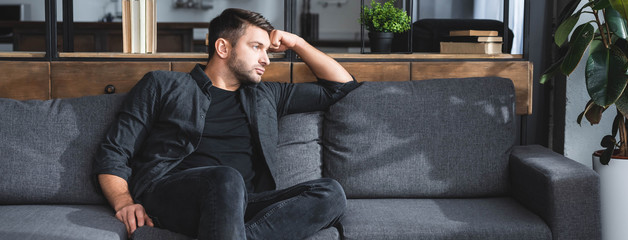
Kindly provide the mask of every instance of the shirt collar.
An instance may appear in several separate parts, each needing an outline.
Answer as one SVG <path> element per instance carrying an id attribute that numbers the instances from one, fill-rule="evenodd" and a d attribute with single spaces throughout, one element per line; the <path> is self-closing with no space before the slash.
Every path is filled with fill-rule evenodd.
<path id="1" fill-rule="evenodd" d="M 196 82 L 200 89 L 207 91 L 209 90 L 209 89 L 212 85 L 211 81 L 204 71 L 206 65 L 196 64 L 196 65 L 192 70 L 190 74 L 192 77 Z"/>

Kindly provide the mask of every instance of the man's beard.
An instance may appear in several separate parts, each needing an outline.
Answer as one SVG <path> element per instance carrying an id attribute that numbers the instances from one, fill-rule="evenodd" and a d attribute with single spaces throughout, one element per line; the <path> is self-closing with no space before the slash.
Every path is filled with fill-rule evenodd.
<path id="1" fill-rule="evenodd" d="M 237 55 L 235 51 L 234 50 L 231 56 L 228 61 L 228 65 L 229 69 L 234 75 L 241 85 L 245 85 L 256 84 L 259 82 L 254 78 L 258 75 L 252 76 L 252 74 L 253 70 L 247 70 L 247 66 L 244 62 L 237 59 Z"/>

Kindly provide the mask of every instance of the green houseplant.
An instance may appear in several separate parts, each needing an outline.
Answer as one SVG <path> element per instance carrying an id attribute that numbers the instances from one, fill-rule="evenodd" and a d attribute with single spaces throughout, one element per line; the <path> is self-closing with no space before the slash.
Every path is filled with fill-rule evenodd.
<path id="1" fill-rule="evenodd" d="M 617 110 L 610 135 L 604 136 L 600 144 L 606 149 L 593 153 L 593 169 L 599 173 L 602 235 L 607 239 L 624 239 L 628 232 L 625 224 L 628 220 L 628 192 L 625 187 L 625 183 L 628 179 L 628 134 L 626 128 L 626 118 L 628 114 L 628 92 L 626 88 L 628 81 L 628 34 L 626 21 L 628 14 L 628 0 L 588 0 L 580 9 L 576 10 L 582 0 L 571 0 L 560 18 L 561 22 L 555 33 L 555 43 L 559 46 L 564 46 L 565 55 L 552 65 L 543 75 L 540 80 L 542 84 L 557 74 L 570 75 L 579 63 L 588 47 L 589 53 L 586 63 L 585 70 L 586 89 L 590 98 L 583 111 L 577 118 L 579 125 L 584 117 L 593 125 L 599 123 L 604 111 L 614 104 Z M 594 19 L 575 27 L 582 14 L 592 14 Z M 619 142 L 615 141 L 619 132 Z M 613 162 L 608 164 L 612 158 Z"/>
<path id="2" fill-rule="evenodd" d="M 628 91 L 625 91 L 628 81 L 627 71 L 628 67 L 628 31 L 626 22 L 628 11 L 628 0 L 589 0 L 581 9 L 576 10 L 582 0 L 571 0 L 560 16 L 561 23 L 555 32 L 554 39 L 556 44 L 566 49 L 565 55 L 548 68 L 539 81 L 543 83 L 558 74 L 570 75 L 583 57 L 587 48 L 589 49 L 585 70 L 586 88 L 590 98 L 583 111 L 577 118 L 579 125 L 584 117 L 593 125 L 599 123 L 603 113 L 608 107 L 615 105 L 617 110 L 611 133 L 602 139 L 602 145 L 605 149 L 601 155 L 600 160 L 601 164 L 607 165 L 612 155 L 628 157 L 628 133 L 626 129 L 626 117 L 628 117 Z M 575 27 L 582 14 L 592 14 L 595 19 Z M 620 141 L 615 141 L 618 133 Z M 570 39 L 568 35 L 573 31 Z"/>
<path id="3" fill-rule="evenodd" d="M 372 52 L 390 52 L 393 35 L 395 33 L 402 33 L 410 29 L 410 18 L 404 10 L 394 7 L 395 0 L 390 0 L 382 4 L 373 0 L 370 6 L 363 6 L 359 21 L 364 25 L 369 32 L 369 36 Z"/>

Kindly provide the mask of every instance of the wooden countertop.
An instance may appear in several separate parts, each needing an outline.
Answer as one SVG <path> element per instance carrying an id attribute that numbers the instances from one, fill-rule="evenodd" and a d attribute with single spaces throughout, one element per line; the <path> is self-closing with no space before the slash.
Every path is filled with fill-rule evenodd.
<path id="1" fill-rule="evenodd" d="M 401 61 L 416 60 L 463 60 L 467 59 L 472 60 L 491 60 L 500 59 L 523 60 L 523 55 L 503 54 L 449 54 L 427 53 L 399 54 L 367 54 L 335 53 L 327 54 L 335 59 L 339 59 L 358 60 L 362 59 L 367 60 L 397 60 Z M 114 52 L 79 52 L 65 53 L 61 52 L 58 57 L 71 58 L 131 58 L 154 59 L 204 59 L 208 57 L 206 53 L 166 53 L 144 54 L 134 54 Z M 45 53 L 39 52 L 0 52 L 0 57 L 43 57 Z M 271 53 L 269 57 L 272 59 L 280 59 L 285 57 L 285 53 Z"/>

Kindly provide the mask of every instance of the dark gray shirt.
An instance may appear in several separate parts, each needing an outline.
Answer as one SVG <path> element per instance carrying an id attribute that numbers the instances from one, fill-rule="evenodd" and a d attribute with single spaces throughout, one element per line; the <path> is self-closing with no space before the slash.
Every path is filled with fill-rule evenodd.
<path id="1" fill-rule="evenodd" d="M 94 176 L 101 174 L 110 174 L 118 176 L 128 181 L 132 195 L 136 200 L 150 185 L 176 166 L 186 157 L 196 150 L 202 136 L 205 120 L 211 101 L 209 93 L 211 82 L 203 70 L 204 66 L 198 65 L 189 73 L 162 71 L 148 72 L 133 88 L 129 93 L 119 112 L 117 120 L 113 123 L 98 150 L 94 164 Z M 319 79 L 317 83 L 308 83 L 298 84 L 266 82 L 241 87 L 239 91 L 240 99 L 251 127 L 254 151 L 264 164 L 261 168 L 262 173 L 258 174 L 255 191 L 273 190 L 275 186 L 273 177 L 274 161 L 276 157 L 278 134 L 277 129 L 278 119 L 286 114 L 324 110 L 359 85 L 355 80 L 345 83 L 340 83 Z"/>

